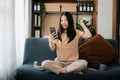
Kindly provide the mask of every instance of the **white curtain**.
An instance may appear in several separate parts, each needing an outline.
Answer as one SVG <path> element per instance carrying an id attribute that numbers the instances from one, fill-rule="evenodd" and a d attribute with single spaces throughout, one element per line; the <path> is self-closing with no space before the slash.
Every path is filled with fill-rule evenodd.
<path id="1" fill-rule="evenodd" d="M 16 68 L 17 67 L 22 64 L 24 51 L 24 43 L 26 38 L 30 36 L 30 24 L 31 26 L 29 19 L 30 21 L 30 13 L 29 15 L 30 11 L 30 4 L 29 0 L 0 0 L 0 80 L 13 80 L 13 75 L 14 71 Z"/>

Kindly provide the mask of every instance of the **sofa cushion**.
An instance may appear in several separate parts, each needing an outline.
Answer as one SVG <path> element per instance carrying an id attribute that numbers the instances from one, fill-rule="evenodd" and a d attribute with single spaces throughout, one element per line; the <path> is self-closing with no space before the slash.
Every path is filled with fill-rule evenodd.
<path id="1" fill-rule="evenodd" d="M 111 62 L 118 54 L 117 50 L 114 48 L 113 48 L 111 44 L 99 34 L 96 34 L 96 35 L 87 41 L 83 44 L 79 46 L 79 57 L 83 59 L 87 60 L 90 67 L 98 69 L 100 64 L 107 64 Z"/>
<path id="2" fill-rule="evenodd" d="M 16 80 L 80 80 L 82 77 L 82 75 L 74 74 L 73 73 L 63 74 L 58 75 L 54 73 L 44 70 L 39 70 L 34 68 L 33 65 L 29 64 L 25 64 L 23 65 L 22 65 L 18 67 L 17 68 L 15 71 L 14 75 L 15 79 Z"/>

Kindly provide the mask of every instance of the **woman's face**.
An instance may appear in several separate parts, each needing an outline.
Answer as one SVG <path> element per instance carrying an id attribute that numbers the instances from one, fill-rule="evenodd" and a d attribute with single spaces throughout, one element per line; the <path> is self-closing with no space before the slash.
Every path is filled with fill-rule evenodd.
<path id="1" fill-rule="evenodd" d="M 60 22 L 62 27 L 64 27 L 62 28 L 66 30 L 68 27 L 68 21 L 66 16 L 64 15 L 62 16 L 61 17 L 61 22 Z"/>

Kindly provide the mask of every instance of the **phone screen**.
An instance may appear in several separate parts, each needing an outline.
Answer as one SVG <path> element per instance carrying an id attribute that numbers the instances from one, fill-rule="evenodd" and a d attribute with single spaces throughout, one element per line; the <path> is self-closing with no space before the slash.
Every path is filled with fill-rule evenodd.
<path id="1" fill-rule="evenodd" d="M 49 30 L 50 28 L 50 33 L 56 32 L 55 27 L 50 27 Z"/>

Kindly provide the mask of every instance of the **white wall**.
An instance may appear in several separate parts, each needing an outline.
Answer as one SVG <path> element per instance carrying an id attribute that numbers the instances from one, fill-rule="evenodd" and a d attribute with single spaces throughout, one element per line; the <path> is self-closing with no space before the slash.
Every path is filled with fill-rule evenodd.
<path id="1" fill-rule="evenodd" d="M 103 37 L 108 38 L 112 38 L 112 12 L 113 0 L 98 0 L 98 33 L 102 35 Z"/>

